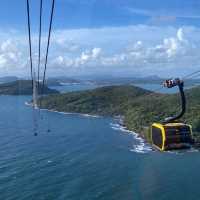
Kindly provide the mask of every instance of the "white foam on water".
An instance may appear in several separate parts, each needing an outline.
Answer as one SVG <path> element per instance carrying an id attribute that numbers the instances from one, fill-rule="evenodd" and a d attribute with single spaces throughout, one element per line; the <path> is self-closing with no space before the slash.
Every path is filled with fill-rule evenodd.
<path id="1" fill-rule="evenodd" d="M 100 118 L 100 116 L 96 115 L 85 114 L 81 113 L 76 113 L 66 112 L 62 112 L 54 110 L 43 109 L 41 110 L 46 110 L 50 112 L 53 112 L 66 115 L 77 115 L 85 117 L 94 118 Z"/>
<path id="2" fill-rule="evenodd" d="M 188 149 L 178 150 L 166 151 L 166 153 L 174 154 L 179 155 L 184 155 L 186 153 L 195 153 L 199 152 L 199 150 L 192 147 Z"/>
<path id="3" fill-rule="evenodd" d="M 100 118 L 99 117 L 101 116 L 96 115 L 84 114 L 78 114 L 85 117 Z"/>
<path id="4" fill-rule="evenodd" d="M 39 110 L 41 110 L 51 112 L 53 112 L 66 115 L 77 115 L 90 118 L 99 118 L 102 116 L 88 114 L 78 113 L 65 112 L 57 111 L 53 109 L 45 109 L 43 108 Z M 32 106 L 32 104 L 28 102 L 25 102 L 25 105 L 30 106 Z M 40 108 L 35 108 L 38 109 Z"/>
<path id="5" fill-rule="evenodd" d="M 154 150 L 152 148 L 149 144 L 146 143 L 144 139 L 139 136 L 140 135 L 132 131 L 125 129 L 127 128 L 117 123 L 110 123 L 111 128 L 115 130 L 121 131 L 125 133 L 131 134 L 133 136 L 137 143 L 132 146 L 134 147 L 130 149 L 131 152 L 140 153 L 145 154 L 143 153 L 148 153 Z M 166 151 L 165 153 L 180 155 L 182 155 L 186 153 L 195 153 L 200 152 L 199 150 L 192 147 L 193 148 L 181 150 Z"/>
<path id="6" fill-rule="evenodd" d="M 31 104 L 30 103 L 26 101 L 25 104 L 25 105 L 30 106 Z"/>
<path id="7" fill-rule="evenodd" d="M 192 147 L 193 148 L 191 148 L 186 152 L 192 153 L 199 152 L 199 150 Z"/>
<path id="8" fill-rule="evenodd" d="M 133 148 L 130 149 L 131 152 L 140 153 L 144 154 L 145 153 L 151 152 L 152 150 L 151 146 L 146 143 L 143 138 L 140 137 L 139 134 L 136 133 L 132 131 L 125 129 L 127 128 L 119 124 L 115 123 L 110 123 L 111 128 L 115 130 L 121 131 L 125 133 L 131 134 L 134 138 L 135 139 L 137 144 L 135 144 L 134 143 Z"/>

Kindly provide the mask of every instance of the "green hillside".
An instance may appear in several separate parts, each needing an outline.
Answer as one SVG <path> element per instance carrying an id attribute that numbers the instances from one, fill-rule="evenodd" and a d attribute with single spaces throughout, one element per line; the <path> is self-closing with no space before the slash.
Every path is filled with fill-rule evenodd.
<path id="1" fill-rule="evenodd" d="M 176 94 L 163 94 L 153 93 L 147 90 L 133 86 L 126 85 L 122 86 L 111 86 L 99 88 L 97 89 L 79 92 L 74 92 L 56 95 L 52 95 L 42 98 L 42 107 L 49 109 L 66 112 L 72 112 L 92 114 L 102 115 L 109 116 L 114 116 L 119 115 L 124 116 L 124 121 L 125 125 L 129 130 L 133 130 L 141 133 L 142 134 L 146 133 L 146 128 L 152 123 L 156 121 L 162 121 L 165 117 L 172 116 L 179 111 L 179 96 Z M 200 132 L 200 86 L 192 89 L 186 90 L 186 96 L 188 104 L 187 107 L 187 111 L 183 119 L 192 124 L 194 132 Z M 145 94 L 152 94 L 150 95 L 144 95 Z"/>

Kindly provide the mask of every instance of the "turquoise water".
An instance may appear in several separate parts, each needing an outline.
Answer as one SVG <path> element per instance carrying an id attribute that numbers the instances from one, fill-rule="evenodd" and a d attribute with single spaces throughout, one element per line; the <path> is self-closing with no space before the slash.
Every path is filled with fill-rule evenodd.
<path id="1" fill-rule="evenodd" d="M 31 98 L 27 96 L 14 97 L 16 96 L 0 96 L 0 199 L 6 200 L 96 200 L 174 200 L 183 199 L 198 200 L 200 196 L 199 186 L 200 176 L 199 170 L 200 164 L 200 158 L 199 153 L 194 151 L 178 153 L 162 153 L 154 151 L 142 140 L 135 134 L 127 131 L 118 125 L 115 120 L 108 118 L 56 113 L 43 110 L 37 122 L 39 126 L 38 135 L 37 137 L 33 135 L 33 116 L 32 109 L 24 103 Z M 48 127 L 52 130 L 49 134 L 47 131 Z"/>

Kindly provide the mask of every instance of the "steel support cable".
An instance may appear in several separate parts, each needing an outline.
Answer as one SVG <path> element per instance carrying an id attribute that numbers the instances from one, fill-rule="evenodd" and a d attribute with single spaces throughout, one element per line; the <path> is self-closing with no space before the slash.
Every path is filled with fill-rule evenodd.
<path id="1" fill-rule="evenodd" d="M 141 101 L 141 97 L 142 98 L 153 96 L 159 91 L 163 89 L 163 86 L 160 87 L 156 89 L 151 91 L 151 93 L 145 94 L 142 95 L 137 98 L 139 99 L 135 101 L 136 103 Z M 198 70 L 196 71 L 186 75 L 183 77 L 183 81 L 185 81 L 189 79 L 190 78 L 194 78 L 199 76 L 200 70 Z M 167 97 L 165 96 L 169 94 L 162 94 L 162 96 L 159 96 L 159 101 L 161 101 L 165 98 Z"/>
<path id="2" fill-rule="evenodd" d="M 198 70 L 196 71 L 191 73 L 183 77 L 183 80 L 186 80 L 193 77 L 194 75 L 195 77 L 198 73 L 200 76 L 200 70 Z"/>
<path id="3" fill-rule="evenodd" d="M 184 81 L 188 80 L 190 78 L 194 78 L 200 76 L 200 70 L 198 70 L 196 71 L 191 73 L 184 76 L 182 79 Z M 151 96 L 152 95 L 156 95 L 154 94 L 162 90 L 163 88 L 163 86 L 158 87 L 157 89 L 149 91 L 152 93 L 145 94 L 140 96 L 140 98 L 145 97 Z"/>
<path id="4" fill-rule="evenodd" d="M 35 79 L 34 81 L 33 70 L 33 65 L 32 50 L 32 46 L 31 33 L 31 29 L 30 14 L 30 9 L 29 0 L 27 0 L 27 19 L 28 17 L 27 24 L 28 28 L 29 44 L 29 50 L 30 62 L 31 74 L 32 88 L 33 94 L 34 92 L 34 83 Z M 34 100 L 34 93 L 33 96 L 33 103 L 32 107 L 33 123 L 33 130 L 35 137 L 37 134 L 37 124 L 35 116 Z"/>
<path id="5" fill-rule="evenodd" d="M 200 76 L 200 70 L 198 70 L 196 71 L 191 73 L 184 76 L 182 79 L 184 82 L 188 80 L 190 78 L 195 78 Z M 163 89 L 163 86 L 160 87 L 154 90 L 152 90 L 152 93 L 144 95 L 145 96 L 153 95 L 157 92 Z"/>
<path id="6" fill-rule="evenodd" d="M 50 22 L 49 26 L 48 37 L 46 51 L 45 59 L 44 70 L 43 75 L 42 88 L 41 95 L 45 94 L 44 93 L 45 82 L 46 78 L 46 74 L 48 59 L 49 50 L 50 42 L 51 37 L 52 27 L 54 12 L 55 4 L 55 0 L 52 0 L 52 4 L 50 18 Z M 47 132 L 50 132 L 49 124 L 49 120 L 47 117 L 47 125 L 48 127 Z M 41 105 L 41 97 L 40 99 L 40 107 Z"/>
<path id="7" fill-rule="evenodd" d="M 160 87 L 156 89 L 151 91 L 151 93 L 145 94 L 142 95 L 138 97 L 138 99 L 134 102 L 136 103 L 141 101 L 141 98 L 149 97 L 152 96 L 153 97 L 156 93 L 157 92 L 163 89 L 163 86 Z M 199 72 L 200 74 L 200 70 L 198 70 L 196 71 L 191 73 L 184 76 L 183 78 L 184 82 L 186 80 L 188 80 L 188 78 L 193 78 L 198 77 L 200 76 Z M 163 94 L 157 97 L 159 97 L 159 102 L 162 102 L 163 99 L 166 98 L 167 95 L 170 95 L 168 94 Z M 181 97 L 183 94 L 182 92 Z"/>
<path id="8" fill-rule="evenodd" d="M 43 5 L 43 0 L 40 0 L 40 10 L 39 25 L 39 33 L 38 48 L 38 81 L 37 79 L 38 83 L 38 92 L 39 94 L 40 84 L 39 86 L 40 76 L 40 71 L 41 57 L 41 38 L 42 24 L 42 19 Z"/>
<path id="9" fill-rule="evenodd" d="M 39 28 L 38 43 L 38 62 L 37 71 L 38 69 L 37 74 L 37 95 L 38 95 L 37 99 L 37 103 L 39 103 L 38 110 L 38 118 L 39 120 L 41 116 L 40 109 L 41 103 L 41 99 L 38 98 L 40 94 L 41 90 L 40 79 L 40 74 L 41 58 L 41 44 L 42 28 L 42 22 L 43 6 L 43 0 L 40 0 L 40 5 L 39 20 Z M 39 129 L 39 125 L 38 123 L 38 127 Z"/>
<path id="10" fill-rule="evenodd" d="M 33 89 L 33 66 L 32 51 L 32 47 L 31 34 L 30 15 L 30 9 L 29 0 L 27 0 L 27 18 L 28 18 L 27 22 L 28 28 L 29 42 L 29 53 L 30 61 L 31 75 L 32 87 Z"/>
<path id="11" fill-rule="evenodd" d="M 55 0 L 52 0 L 52 6 L 51 11 L 50 22 L 49 27 L 48 38 L 46 52 L 45 60 L 44 69 L 43 77 L 42 86 L 42 94 L 44 93 L 44 89 L 46 77 L 46 73 L 48 58 L 49 49 L 51 36 L 52 26 L 53 18 L 54 14 Z"/>
<path id="12" fill-rule="evenodd" d="M 195 73 L 197 74 L 194 74 L 190 77 L 193 78 L 200 77 L 200 73 Z"/>
<path id="13" fill-rule="evenodd" d="M 163 86 L 160 87 L 156 89 L 151 91 L 151 93 L 145 94 L 142 95 L 137 98 L 139 99 L 135 101 L 136 103 L 141 101 L 141 98 L 149 97 L 154 95 L 159 91 L 163 89 Z M 200 70 L 198 70 L 196 71 L 186 75 L 183 77 L 183 81 L 190 79 L 188 78 L 192 78 L 199 77 L 200 75 Z M 166 95 L 168 94 L 163 94 L 163 95 L 159 97 L 159 101 L 164 100 L 162 99 L 166 98 Z M 183 95 L 182 93 L 181 95 Z"/>
<path id="14" fill-rule="evenodd" d="M 37 77 L 38 85 L 37 89 L 38 87 L 38 94 L 39 96 L 41 92 L 42 94 L 42 88 L 40 82 L 40 75 L 41 59 L 41 44 L 42 28 L 42 23 L 43 7 L 43 0 L 40 0 L 40 7 L 39 22 L 39 33 L 38 48 L 38 72 Z M 39 117 L 40 115 L 40 108 L 41 104 L 41 100 L 39 97 L 39 108 L 38 106 L 39 112 Z"/>
<path id="15" fill-rule="evenodd" d="M 200 73 L 198 74 L 199 73 L 195 74 L 190 78 L 195 78 L 199 77 L 200 79 Z M 186 80 L 186 79 L 185 78 L 185 80 Z M 188 79 L 187 78 L 187 80 L 188 80 Z"/>
<path id="16" fill-rule="evenodd" d="M 55 0 L 52 0 L 52 4 L 50 20 L 49 30 L 48 37 L 47 47 L 46 50 L 45 63 L 43 76 L 42 87 L 42 93 L 44 93 L 44 88 L 46 76 L 46 72 L 48 59 L 49 48 L 51 36 L 52 25 L 54 12 L 55 2 Z M 139 97 L 145 97 L 153 95 L 157 92 L 161 90 L 162 89 L 164 88 L 162 87 L 157 88 L 156 90 L 152 90 L 152 92 L 148 94 L 145 94 Z M 198 70 L 183 77 L 183 79 L 188 79 L 188 78 L 193 76 L 197 74 L 198 73 L 200 73 L 200 70 Z M 40 29 L 39 34 L 40 40 L 41 38 L 41 22 L 42 14 L 41 16 L 42 8 L 42 4 L 41 2 L 40 13 Z M 29 4 L 28 0 L 27 1 L 27 9 L 28 11 Z M 38 69 L 39 69 L 40 63 L 38 63 Z M 40 45 L 39 46 L 41 45 L 41 40 L 39 41 Z M 39 51 L 39 58 L 40 56 L 40 50 Z M 30 53 L 31 51 L 31 45 L 30 47 Z M 30 25 L 30 21 L 29 19 L 29 23 Z M 29 28 L 29 32 L 30 34 L 30 30 Z M 38 70 L 38 74 L 39 74 L 39 70 Z M 40 47 L 38 48 L 40 49 Z M 32 66 L 32 64 L 30 65 Z M 32 67 L 30 68 L 32 69 Z M 39 75 L 38 76 L 39 79 Z M 41 1 L 42 3 L 42 0 Z M 31 56 L 31 53 L 30 54 Z M 32 61 L 32 58 L 31 59 Z"/>

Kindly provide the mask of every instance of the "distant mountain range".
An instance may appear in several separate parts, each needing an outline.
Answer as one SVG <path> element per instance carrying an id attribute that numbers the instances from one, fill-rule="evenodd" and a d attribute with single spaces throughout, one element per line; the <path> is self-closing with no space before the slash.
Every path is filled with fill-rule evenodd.
<path id="1" fill-rule="evenodd" d="M 0 95 L 32 95 L 33 92 L 32 87 L 32 81 L 28 80 L 16 80 L 16 81 L 0 84 Z M 46 86 L 44 86 L 43 94 L 51 94 L 60 93 L 57 90 L 51 89 Z M 42 86 L 40 84 L 39 92 L 37 93 L 41 94 L 42 90 Z"/>
<path id="2" fill-rule="evenodd" d="M 51 77 L 47 78 L 47 82 L 46 80 L 48 86 L 62 86 L 66 84 L 74 84 L 89 83 L 97 85 L 113 85 L 132 84 L 162 84 L 162 83 L 165 79 L 166 78 L 162 78 L 156 75 L 150 75 L 152 76 L 138 77 L 122 77 L 102 76 L 97 76 L 91 77 L 93 76 L 81 77 L 69 77 L 63 76 Z M 0 83 L 5 83 L 12 82 L 18 80 L 19 80 L 23 79 L 15 76 L 6 76 L 4 77 L 0 77 Z M 186 81 L 186 85 L 191 85 L 200 84 L 200 79 L 190 79 Z M 28 78 L 26 79 L 25 77 L 25 80 L 28 80 Z"/>
<path id="3" fill-rule="evenodd" d="M 65 77 L 51 77 L 47 79 L 47 85 L 50 86 L 61 86 L 63 85 L 73 83 L 71 84 L 76 83 L 80 83 L 81 81 L 77 79 Z"/>
<path id="4" fill-rule="evenodd" d="M 7 76 L 3 77 L 0 77 L 0 83 L 3 83 L 10 82 L 18 80 L 18 77 L 14 76 Z"/>

